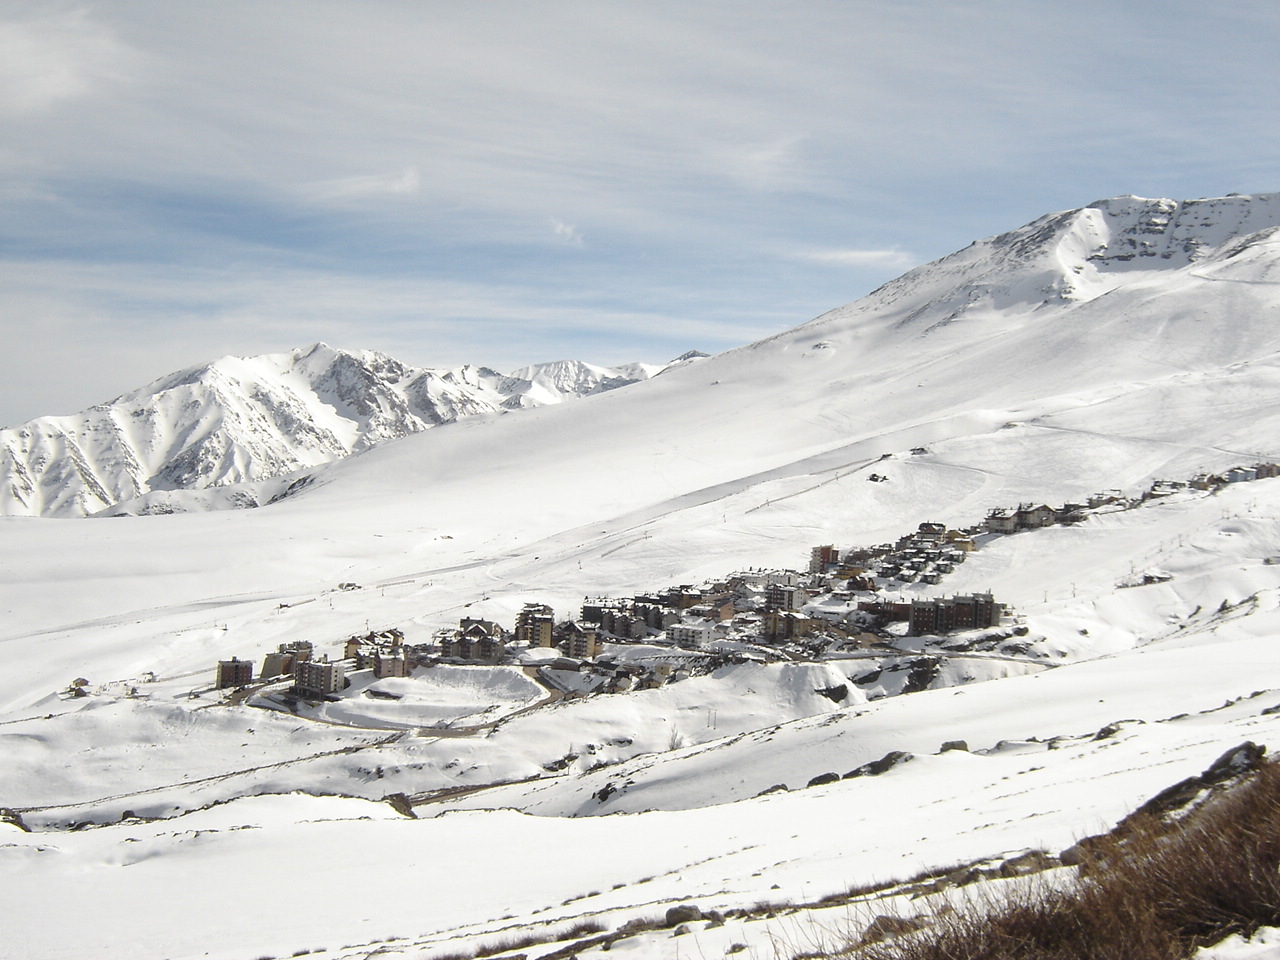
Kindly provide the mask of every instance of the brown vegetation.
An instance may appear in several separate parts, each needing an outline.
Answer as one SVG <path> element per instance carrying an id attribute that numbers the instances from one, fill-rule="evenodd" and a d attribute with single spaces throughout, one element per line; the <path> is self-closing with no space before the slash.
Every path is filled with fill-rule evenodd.
<path id="1" fill-rule="evenodd" d="M 986 910 L 975 910 L 971 901 L 937 912 L 922 929 L 883 939 L 865 936 L 843 954 L 869 960 L 1183 960 L 1199 947 L 1214 943 L 1235 932 L 1250 934 L 1259 927 L 1280 925 L 1280 764 L 1270 761 L 1259 764 L 1247 780 L 1209 794 L 1207 799 L 1176 811 L 1141 810 L 1105 837 L 1093 838 L 1083 849 L 1075 881 L 1056 888 L 1044 882 L 1024 884 Z"/>

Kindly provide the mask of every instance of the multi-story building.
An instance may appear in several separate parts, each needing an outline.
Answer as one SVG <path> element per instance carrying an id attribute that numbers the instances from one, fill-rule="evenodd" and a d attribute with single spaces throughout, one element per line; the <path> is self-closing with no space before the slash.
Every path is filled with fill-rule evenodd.
<path id="1" fill-rule="evenodd" d="M 398 652 L 393 654 L 376 653 L 373 657 L 373 672 L 375 677 L 379 679 L 391 677 L 408 677 L 412 671 L 412 662 Z"/>
<path id="2" fill-rule="evenodd" d="M 251 661 L 234 658 L 218 662 L 216 673 L 216 685 L 219 689 L 246 685 L 252 682 L 253 666 Z"/>
<path id="3" fill-rule="evenodd" d="M 265 654 L 260 677 L 263 679 L 291 675 L 297 662 L 310 660 L 313 652 L 313 644 L 308 641 L 294 641 L 279 644 L 276 652 Z"/>
<path id="4" fill-rule="evenodd" d="M 988 532 L 1000 534 L 1011 534 L 1017 532 L 1019 526 L 1017 517 L 1002 508 L 993 508 L 988 514 L 985 520 L 985 527 Z"/>
<path id="5" fill-rule="evenodd" d="M 713 639 L 715 635 L 715 624 L 706 618 L 674 624 L 667 629 L 668 638 L 679 645 L 697 648 Z"/>
<path id="6" fill-rule="evenodd" d="M 278 646 L 278 652 L 288 653 L 293 656 L 295 661 L 300 661 L 311 660 L 313 653 L 313 644 L 309 641 L 295 641 L 291 642 L 283 643 Z"/>
<path id="7" fill-rule="evenodd" d="M 439 635 L 441 655 L 475 662 L 496 664 L 500 662 L 505 652 L 506 635 L 499 625 L 491 621 L 473 618 L 462 618 L 457 629 L 443 632 Z"/>
<path id="8" fill-rule="evenodd" d="M 340 691 L 345 687 L 345 669 L 340 662 L 330 662 L 326 657 L 319 660 L 308 660 L 296 661 L 294 665 L 294 692 L 304 696 L 323 698 Z"/>
<path id="9" fill-rule="evenodd" d="M 769 583 L 765 588 L 765 600 L 766 608 L 774 610 L 793 611 L 799 610 L 810 599 L 807 592 L 803 587 L 781 583 Z"/>
<path id="10" fill-rule="evenodd" d="M 593 659 L 599 655 L 602 649 L 597 630 L 594 625 L 577 623 L 572 620 L 563 625 L 563 632 L 560 645 L 562 651 L 566 656 L 582 660 Z"/>
<path id="11" fill-rule="evenodd" d="M 840 553 L 837 547 L 833 545 L 820 545 L 812 548 L 808 569 L 810 573 L 819 574 L 826 572 L 830 565 L 838 564 L 840 560 Z"/>
<path id="12" fill-rule="evenodd" d="M 953 631 L 989 627 L 998 625 L 1003 614 L 1003 606 L 994 600 L 990 594 L 975 594 L 934 600 L 913 600 L 910 605 L 908 633 L 913 636 L 946 634 Z"/>
<path id="13" fill-rule="evenodd" d="M 517 618 L 514 632 L 516 641 L 532 647 L 549 647 L 553 646 L 554 612 L 548 605 L 535 603 L 526 603 Z"/>
<path id="14" fill-rule="evenodd" d="M 826 626 L 825 622 L 819 619 L 810 618 L 791 610 L 778 609 L 764 611 L 762 623 L 762 635 L 766 640 L 777 641 L 803 638 Z"/>
<path id="15" fill-rule="evenodd" d="M 264 656 L 260 677 L 265 680 L 271 678 L 291 675 L 294 659 L 292 654 L 277 652 L 270 652 Z"/>

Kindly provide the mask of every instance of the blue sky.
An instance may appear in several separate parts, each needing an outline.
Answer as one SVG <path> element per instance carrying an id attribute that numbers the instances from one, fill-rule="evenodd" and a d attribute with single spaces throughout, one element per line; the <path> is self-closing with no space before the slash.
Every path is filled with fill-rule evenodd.
<path id="1" fill-rule="evenodd" d="M 515 366 L 569 356 L 604 363 L 665 360 L 694 347 L 713 353 L 777 332 L 862 295 L 908 268 L 1044 214 L 1120 193 L 1181 198 L 1279 190 L 1280 9 L 1266 3 L 1110 2 L 645 2 L 381 2 L 377 0 L 9 2 L 0 13 L 0 425 L 83 409 L 178 368 L 222 355 L 281 351 L 315 341 L 386 351 L 411 364 Z"/>

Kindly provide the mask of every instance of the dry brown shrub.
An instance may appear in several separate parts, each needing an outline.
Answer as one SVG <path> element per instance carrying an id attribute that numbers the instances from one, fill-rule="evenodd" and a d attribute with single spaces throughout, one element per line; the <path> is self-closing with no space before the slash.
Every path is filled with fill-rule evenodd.
<path id="1" fill-rule="evenodd" d="M 1249 934 L 1261 926 L 1280 925 L 1280 765 L 1268 761 L 1251 778 L 1171 822 L 1146 814 L 1127 819 L 1113 834 L 1092 845 L 1074 886 L 1057 890 L 1045 884 L 1023 884 L 999 902 L 975 911 L 970 904 L 938 916 L 928 928 L 889 940 L 850 948 L 849 954 L 873 960 L 1183 960 L 1197 948 L 1237 932 Z"/>

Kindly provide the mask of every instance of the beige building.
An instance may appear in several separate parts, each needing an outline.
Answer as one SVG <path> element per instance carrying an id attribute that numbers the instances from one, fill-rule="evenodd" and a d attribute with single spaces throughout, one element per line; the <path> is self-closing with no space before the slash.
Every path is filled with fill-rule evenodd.
<path id="1" fill-rule="evenodd" d="M 323 659 L 300 661 L 294 663 L 294 691 L 300 695 L 321 698 L 337 693 L 345 688 L 345 670 L 341 664 Z"/>
<path id="2" fill-rule="evenodd" d="M 373 662 L 373 672 L 375 677 L 379 679 L 411 676 L 412 668 L 411 662 L 399 654 L 385 654 L 379 653 L 374 655 Z"/>
<path id="3" fill-rule="evenodd" d="M 515 640 L 531 647 L 553 647 L 554 613 L 549 605 L 534 603 L 526 603 L 517 618 L 515 629 Z"/>
<path id="4" fill-rule="evenodd" d="M 566 656 L 582 660 L 593 659 L 601 653 L 601 646 L 596 627 L 592 625 L 585 625 L 570 621 L 564 627 L 564 635 L 560 645 L 562 651 Z"/>
<path id="5" fill-rule="evenodd" d="M 439 637 L 441 656 L 483 663 L 497 664 L 501 661 L 505 653 L 506 636 L 502 628 L 494 622 L 475 618 L 462 618 L 456 630 L 444 631 Z"/>

